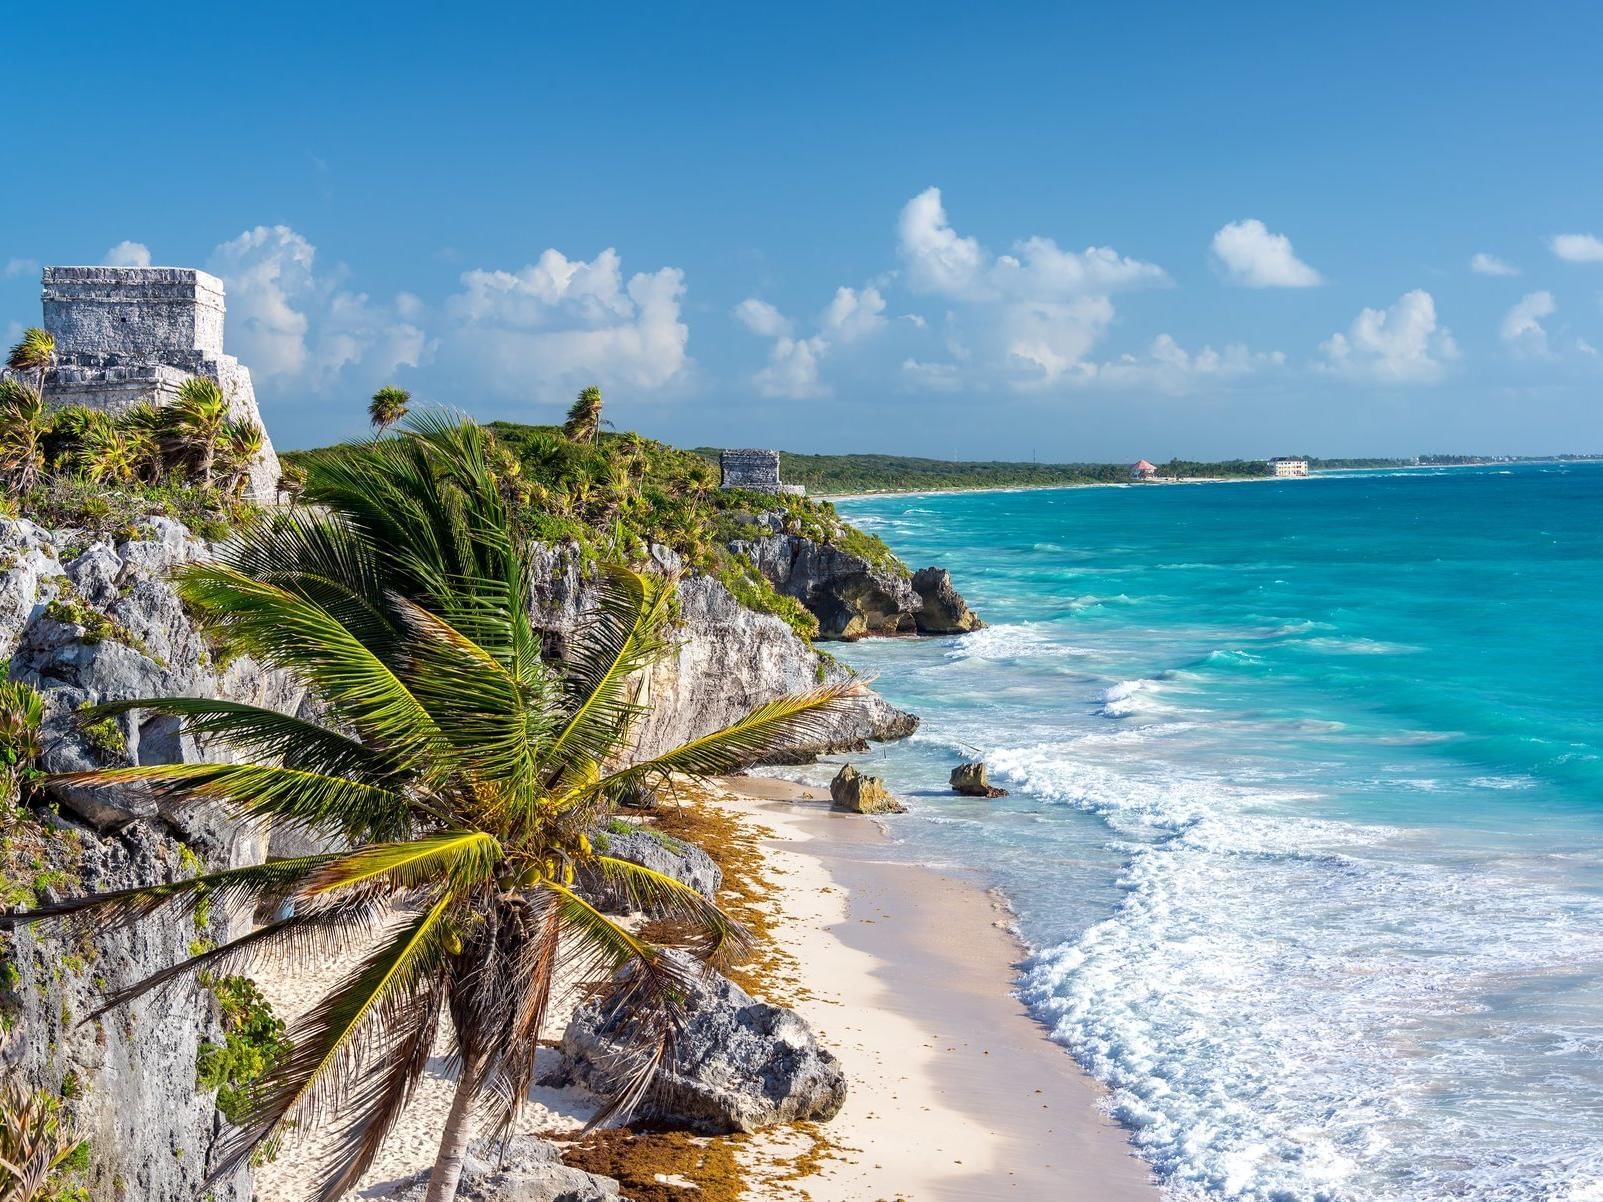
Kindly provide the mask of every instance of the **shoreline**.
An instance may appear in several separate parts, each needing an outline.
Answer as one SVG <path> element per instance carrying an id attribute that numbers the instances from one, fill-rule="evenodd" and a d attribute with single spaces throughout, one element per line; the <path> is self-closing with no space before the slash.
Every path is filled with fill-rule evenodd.
<path id="1" fill-rule="evenodd" d="M 1010 993 L 1017 964 L 1024 954 L 1005 907 L 979 884 L 926 867 L 883 859 L 889 837 L 873 819 L 831 810 L 825 791 L 776 778 L 743 777 L 720 781 L 726 795 L 705 802 L 769 829 L 762 842 L 768 868 L 780 881 L 773 935 L 802 966 L 808 995 L 793 1002 L 849 1073 L 850 1091 L 843 1112 L 820 1129 L 835 1147 L 813 1175 L 796 1182 L 814 1202 L 896 1199 L 900 1202 L 990 1202 L 995 1199 L 1094 1198 L 1101 1202 L 1156 1202 L 1162 1197 L 1148 1166 L 1137 1157 L 1124 1130 L 1103 1109 L 1104 1092 Z M 755 1138 L 757 1153 L 787 1146 L 783 1130 Z"/>
<path id="2" fill-rule="evenodd" d="M 1446 470 L 1468 468 L 1505 467 L 1509 464 L 1492 461 L 1484 463 L 1449 464 L 1401 464 L 1387 467 L 1314 469 L 1305 476 L 1184 477 L 1145 480 L 1089 481 L 1067 483 L 1031 484 L 921 489 L 891 489 L 838 493 L 807 494 L 810 499 L 831 502 L 878 499 L 889 497 L 914 497 L 1072 490 L 1094 488 L 1120 488 L 1156 485 L 1236 484 L 1316 479 L 1350 473 Z M 1521 465 L 1567 464 L 1574 461 L 1558 459 L 1516 460 Z"/>
<path id="3" fill-rule="evenodd" d="M 754 994 L 798 1011 L 840 1061 L 849 1083 L 845 1107 L 829 1122 L 781 1127 L 730 1142 L 749 1202 L 994 1202 L 1066 1197 L 1112 1202 L 1161 1202 L 1160 1190 L 1122 1128 L 1103 1109 L 1105 1094 L 1010 993 L 1023 952 L 1004 904 L 974 881 L 882 858 L 890 837 L 872 818 L 831 810 L 826 792 L 783 779 L 753 776 L 721 779 L 689 796 L 760 855 L 760 866 L 740 871 L 745 896 L 757 895 L 773 950 Z M 452 1087 L 444 1028 L 416 1097 L 391 1132 L 376 1163 L 345 1200 L 384 1198 L 432 1164 Z M 516 1130 L 548 1138 L 576 1135 L 599 1101 L 580 1088 L 536 1086 Z M 315 1137 L 256 1170 L 253 1202 L 288 1202 L 304 1196 L 319 1142 Z M 267 962 L 253 975 L 282 1018 L 291 1019 L 312 1005 L 330 978 L 297 971 L 294 962 Z M 556 1037 L 572 1004 L 571 994 L 558 1004 L 547 1037 Z M 541 1056 L 554 1069 L 555 1051 Z"/>
<path id="4" fill-rule="evenodd" d="M 970 494 L 991 494 L 1090 489 L 1212 484 L 1241 484 L 1317 478 L 1312 474 L 1306 477 L 1249 476 L 1231 477 L 1192 477 L 1120 481 L 1087 481 L 1072 483 L 984 486 L 968 488 L 948 488 L 887 490 L 833 494 L 821 493 L 808 495 L 811 500 L 834 502 L 900 497 L 910 498 Z"/>

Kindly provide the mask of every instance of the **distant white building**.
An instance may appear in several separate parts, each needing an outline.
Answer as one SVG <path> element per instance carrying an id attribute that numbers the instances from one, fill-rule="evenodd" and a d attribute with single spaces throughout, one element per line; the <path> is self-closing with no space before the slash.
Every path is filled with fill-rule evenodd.
<path id="1" fill-rule="evenodd" d="M 1306 477 L 1309 473 L 1309 465 L 1307 459 L 1283 457 L 1269 460 L 1275 477 Z"/>
<path id="2" fill-rule="evenodd" d="M 1156 466 L 1143 458 L 1131 466 L 1130 475 L 1132 480 L 1149 480 L 1155 478 L 1157 471 Z"/>

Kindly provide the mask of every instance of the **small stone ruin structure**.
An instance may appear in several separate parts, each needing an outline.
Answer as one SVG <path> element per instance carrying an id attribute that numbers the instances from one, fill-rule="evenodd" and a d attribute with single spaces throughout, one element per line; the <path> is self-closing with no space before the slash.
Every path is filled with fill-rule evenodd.
<path id="1" fill-rule="evenodd" d="M 55 338 L 56 366 L 45 376 L 44 397 L 53 406 L 76 404 L 119 414 L 141 404 L 163 405 L 175 398 L 183 381 L 190 376 L 206 376 L 218 382 L 230 404 L 230 417 L 262 424 L 248 368 L 222 350 L 225 310 L 223 282 L 205 272 L 187 268 L 50 266 L 43 271 L 43 327 Z M 260 503 L 274 500 L 281 468 L 264 428 L 263 449 L 252 468 L 247 495 Z"/>
<path id="2" fill-rule="evenodd" d="M 722 475 L 721 487 L 725 489 L 740 488 L 780 495 L 805 495 L 805 487 L 798 485 L 784 485 L 780 479 L 780 462 L 778 452 L 764 449 L 730 449 L 720 452 L 720 463 Z"/>

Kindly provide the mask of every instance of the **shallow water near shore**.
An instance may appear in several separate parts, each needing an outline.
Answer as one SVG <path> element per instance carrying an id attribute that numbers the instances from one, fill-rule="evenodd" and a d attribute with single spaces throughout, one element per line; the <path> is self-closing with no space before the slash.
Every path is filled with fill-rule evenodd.
<path id="1" fill-rule="evenodd" d="M 1603 1200 L 1603 654 L 1603 464 L 1557 464 L 1342 475 L 1273 483 L 872 498 L 842 503 L 843 513 L 884 537 L 908 562 L 946 565 L 991 627 L 964 639 L 864 642 L 840 650 L 891 699 L 923 715 L 917 737 L 875 753 L 875 766 L 912 806 L 891 828 L 901 857 L 969 867 L 1007 895 L 1032 954 L 1020 994 L 1063 1046 L 1113 1089 L 1113 1108 L 1177 1198 Z M 1012 796 L 996 801 L 955 798 L 945 787 L 950 767 L 977 750 Z"/>

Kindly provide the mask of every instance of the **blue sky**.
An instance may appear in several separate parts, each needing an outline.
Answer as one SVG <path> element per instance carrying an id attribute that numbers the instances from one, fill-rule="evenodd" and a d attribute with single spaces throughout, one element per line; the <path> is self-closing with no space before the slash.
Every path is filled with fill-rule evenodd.
<path id="1" fill-rule="evenodd" d="M 487 417 L 552 420 L 578 386 L 600 382 L 617 424 L 678 442 L 1058 460 L 1366 453 L 1603 451 L 1603 74 L 1603 7 L 1582 4 L 1100 5 L 379 5 L 138 6 L 63 5 L 40 53 L 10 53 L 0 92 L 19 143 L 0 202 L 0 328 L 38 321 L 38 264 L 115 260 L 208 267 L 229 284 L 229 349 L 251 365 L 270 431 L 282 446 L 312 445 L 360 431 L 364 397 L 386 381 Z"/>

